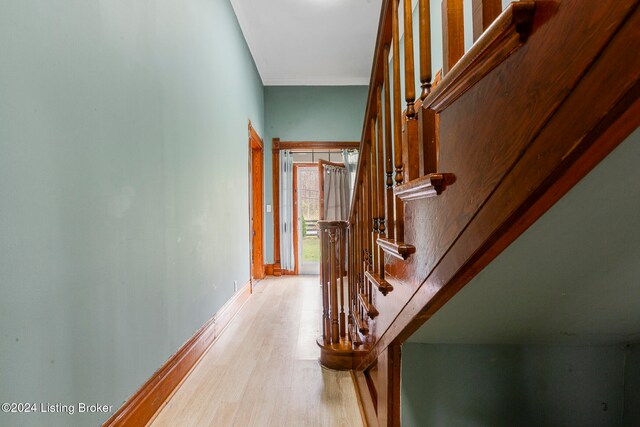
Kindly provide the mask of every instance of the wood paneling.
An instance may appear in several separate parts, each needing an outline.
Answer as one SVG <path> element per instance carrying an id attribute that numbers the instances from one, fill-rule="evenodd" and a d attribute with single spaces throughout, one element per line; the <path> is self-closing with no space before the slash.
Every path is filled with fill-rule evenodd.
<path id="1" fill-rule="evenodd" d="M 204 325 L 135 393 L 103 424 L 104 427 L 127 426 L 142 426 L 147 424 L 189 374 L 207 350 L 222 333 L 233 317 L 242 307 L 249 297 L 251 292 L 250 282 L 248 282 Z"/>
<path id="2" fill-rule="evenodd" d="M 274 138 L 272 149 L 277 150 L 303 151 L 310 150 L 330 150 L 353 149 L 359 148 L 360 143 L 357 141 L 282 141 L 278 138 Z"/>
<path id="3" fill-rule="evenodd" d="M 274 274 L 274 264 L 265 264 L 265 275 L 268 276 L 273 276 Z"/>

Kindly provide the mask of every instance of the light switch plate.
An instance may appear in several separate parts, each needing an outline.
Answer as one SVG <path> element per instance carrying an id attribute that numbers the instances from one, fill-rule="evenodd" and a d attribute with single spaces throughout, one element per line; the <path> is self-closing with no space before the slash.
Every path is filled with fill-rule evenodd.
<path id="1" fill-rule="evenodd" d="M 266 207 L 266 212 L 269 213 L 272 211 L 272 206 L 269 204 L 267 204 Z"/>

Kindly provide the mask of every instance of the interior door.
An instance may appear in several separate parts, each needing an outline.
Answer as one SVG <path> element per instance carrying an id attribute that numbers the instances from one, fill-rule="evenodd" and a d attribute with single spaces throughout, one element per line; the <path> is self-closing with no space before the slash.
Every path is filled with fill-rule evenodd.
<path id="1" fill-rule="evenodd" d="M 320 217 L 318 166 L 313 163 L 302 163 L 295 166 L 294 179 L 294 208 L 296 224 L 294 235 L 296 255 L 296 264 L 299 275 L 319 275 L 320 263 L 320 248 L 317 223 Z"/>

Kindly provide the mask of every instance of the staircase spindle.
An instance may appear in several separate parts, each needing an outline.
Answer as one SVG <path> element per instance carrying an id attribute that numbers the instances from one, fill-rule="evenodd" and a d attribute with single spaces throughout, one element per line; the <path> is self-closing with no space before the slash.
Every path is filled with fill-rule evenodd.
<path id="1" fill-rule="evenodd" d="M 392 141 L 391 103 L 390 94 L 389 66 L 388 62 L 390 45 L 388 43 L 384 48 L 384 62 L 383 66 L 384 84 L 384 113 L 385 147 L 386 183 L 386 236 L 392 240 L 394 237 L 394 226 L 393 209 L 394 205 L 393 186 L 393 164 Z"/>
<path id="2" fill-rule="evenodd" d="M 323 312 L 323 338 L 326 345 L 330 342 L 329 336 L 331 332 L 330 326 L 329 307 L 329 289 L 328 280 L 327 263 L 323 262 L 321 267 L 322 271 Z M 321 247 L 322 259 L 326 260 L 329 255 L 328 246 L 328 239 L 327 232 L 324 228 L 320 230 L 321 241 L 320 239 Z"/>
<path id="3" fill-rule="evenodd" d="M 429 93 L 431 88 L 432 73 L 431 56 L 431 38 L 430 15 L 430 0 L 419 0 L 419 25 L 420 55 L 420 65 L 421 99 L 424 100 Z"/>
<path id="4" fill-rule="evenodd" d="M 376 241 L 379 234 L 379 217 L 377 195 L 378 176 L 377 163 L 377 153 L 376 146 L 377 142 L 376 133 L 376 121 L 373 117 L 370 122 L 371 124 L 370 130 L 371 134 L 370 153 L 370 192 L 372 211 L 372 227 L 373 225 L 372 237 L 373 245 L 371 254 L 372 256 L 372 267 L 374 271 L 377 271 L 378 263 L 377 251 L 374 250 Z"/>
<path id="5" fill-rule="evenodd" d="M 345 337 L 346 333 L 345 323 L 344 298 L 344 282 L 345 242 L 345 228 L 338 228 L 338 248 L 339 252 L 338 256 L 339 282 L 339 296 L 340 312 L 339 316 L 340 326 L 340 337 Z"/>
<path id="6" fill-rule="evenodd" d="M 400 0 L 393 0 L 392 11 L 392 37 L 393 59 L 393 125 L 394 129 L 393 136 L 395 175 L 395 182 L 397 186 L 403 183 L 403 166 L 401 142 L 402 138 L 401 125 L 402 127 L 402 114 L 400 101 L 401 97 L 400 72 L 399 43 L 398 6 Z M 402 241 L 404 237 L 404 226 L 403 224 L 404 210 L 403 202 L 394 196 L 395 210 L 395 235 L 396 241 Z"/>
<path id="7" fill-rule="evenodd" d="M 376 195 L 378 207 L 378 237 L 385 237 L 386 228 L 385 219 L 385 184 L 384 161 L 383 111 L 382 106 L 382 85 L 378 87 L 377 96 L 377 125 L 376 152 L 377 161 L 376 166 L 377 172 L 377 178 Z M 380 277 L 384 278 L 384 255 L 382 249 L 377 246 L 377 237 L 374 241 L 374 248 L 378 262 L 378 270 Z"/>
<path id="8" fill-rule="evenodd" d="M 415 117 L 416 112 L 414 107 L 415 97 L 414 57 L 413 40 L 412 4 L 412 0 L 404 0 L 404 49 L 405 71 L 405 97 L 407 105 L 406 115 L 407 119 L 411 119 Z"/>
<path id="9" fill-rule="evenodd" d="M 331 318 L 331 342 L 335 344 L 339 342 L 339 327 L 338 304 L 338 298 L 336 254 L 336 229 L 330 227 L 329 232 L 329 238 L 330 246 L 329 250 L 330 264 L 330 278 L 331 300 L 330 306 Z"/>

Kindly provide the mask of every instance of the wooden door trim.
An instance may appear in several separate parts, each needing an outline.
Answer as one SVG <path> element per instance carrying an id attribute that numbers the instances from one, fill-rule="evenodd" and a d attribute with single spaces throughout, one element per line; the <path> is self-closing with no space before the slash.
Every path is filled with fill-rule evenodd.
<path id="1" fill-rule="evenodd" d="M 251 271 L 251 277 L 257 279 L 261 279 L 265 277 L 264 245 L 264 215 L 263 211 L 264 203 L 264 145 L 262 140 L 249 121 L 248 127 L 249 135 L 249 155 L 250 215 L 250 254 L 252 262 L 250 267 Z M 255 237 L 257 237 L 257 245 L 254 245 Z M 254 161 L 257 167 L 256 171 L 254 167 Z"/>
<path id="2" fill-rule="evenodd" d="M 320 150 L 324 149 L 328 150 L 347 149 L 359 149 L 360 141 L 282 141 L 278 138 L 273 138 L 272 150 L 280 150 L 301 151 L 313 149 Z"/>
<path id="3" fill-rule="evenodd" d="M 279 176 L 280 150 L 286 149 L 293 151 L 301 151 L 311 149 L 359 149 L 360 141 L 281 141 L 280 138 L 272 138 L 272 183 L 273 205 L 274 247 L 274 264 L 273 268 L 275 277 L 287 273 L 281 269 L 280 261 L 280 237 L 279 188 L 280 177 Z"/>

